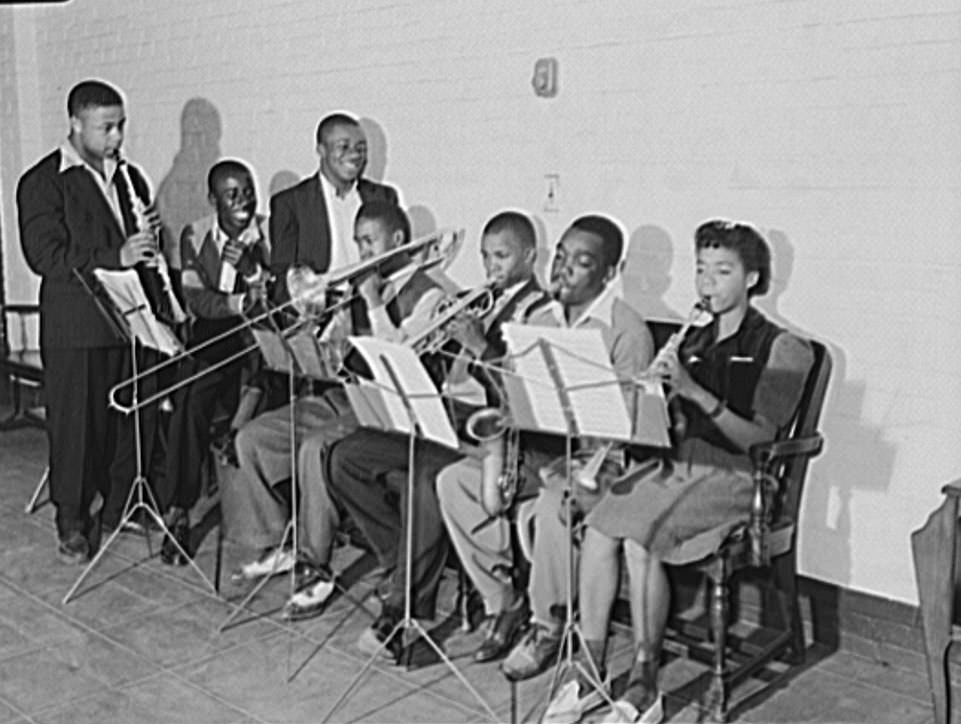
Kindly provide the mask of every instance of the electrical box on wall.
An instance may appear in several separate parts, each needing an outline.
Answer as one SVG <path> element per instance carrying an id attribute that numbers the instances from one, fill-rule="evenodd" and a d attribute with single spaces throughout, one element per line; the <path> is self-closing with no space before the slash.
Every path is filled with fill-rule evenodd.
<path id="1" fill-rule="evenodd" d="M 552 57 L 538 59 L 535 63 L 531 83 L 535 94 L 540 97 L 551 98 L 555 97 L 557 93 L 558 65 L 557 59 Z"/>

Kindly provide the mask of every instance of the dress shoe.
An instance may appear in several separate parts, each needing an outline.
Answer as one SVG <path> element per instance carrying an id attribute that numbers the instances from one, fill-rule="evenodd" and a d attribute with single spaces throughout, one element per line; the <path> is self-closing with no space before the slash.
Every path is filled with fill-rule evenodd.
<path id="1" fill-rule="evenodd" d="M 161 548 L 161 559 L 164 564 L 182 566 L 187 564 L 191 555 L 190 546 L 190 526 L 187 512 L 181 508 L 174 508 L 171 512 L 169 526 L 169 535 L 165 536 Z"/>
<path id="2" fill-rule="evenodd" d="M 304 571 L 298 571 L 297 577 L 298 581 L 296 590 L 283 607 L 282 616 L 287 621 L 303 620 L 315 617 L 322 613 L 335 589 L 334 577 L 328 566 L 321 566 L 309 564 Z"/>
<path id="3" fill-rule="evenodd" d="M 560 644 L 560 633 L 536 622 L 527 631 L 521 640 L 513 649 L 501 665 L 501 671 L 509 680 L 516 681 L 527 679 L 535 676 L 545 670 L 556 661 Z"/>
<path id="4" fill-rule="evenodd" d="M 576 666 L 568 669 L 568 675 L 557 689 L 555 694 L 549 702 L 542 720 L 544 724 L 574 724 L 582 719 L 589 712 L 603 705 L 610 698 L 610 681 L 605 676 L 604 672 L 599 672 L 603 691 L 599 691 Z M 582 660 L 580 666 L 590 669 L 588 663 Z"/>
<path id="5" fill-rule="evenodd" d="M 71 531 L 60 539 L 58 547 L 58 556 L 63 563 L 70 564 L 84 564 L 90 559 L 90 546 L 85 536 L 80 531 Z"/>
<path id="6" fill-rule="evenodd" d="M 525 600 L 521 599 L 512 607 L 501 611 L 488 619 L 488 626 L 484 639 L 479 647 L 475 652 L 473 657 L 476 662 L 482 663 L 501 658 L 507 654 L 528 623 L 530 612 Z"/>
<path id="7" fill-rule="evenodd" d="M 395 630 L 402 617 L 400 612 L 391 607 L 385 607 L 371 626 L 364 630 L 358 640 L 357 645 L 362 652 L 371 656 L 378 655 L 382 660 L 398 663 L 403 652 L 403 631 L 399 629 Z"/>
<path id="8" fill-rule="evenodd" d="M 244 564 L 241 568 L 233 573 L 231 577 L 233 582 L 237 583 L 280 574 L 290 571 L 296 563 L 296 557 L 290 549 L 272 548 L 266 550 L 257 560 Z"/>
<path id="9" fill-rule="evenodd" d="M 633 704 L 626 700 L 619 700 L 615 702 L 610 712 L 601 720 L 601 724 L 660 724 L 664 717 L 663 694 L 657 691 L 654 701 L 642 712 Z"/>

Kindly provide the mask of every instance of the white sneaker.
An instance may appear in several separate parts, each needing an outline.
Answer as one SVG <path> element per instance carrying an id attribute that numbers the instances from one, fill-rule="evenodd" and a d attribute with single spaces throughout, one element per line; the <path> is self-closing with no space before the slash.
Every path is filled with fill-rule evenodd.
<path id="1" fill-rule="evenodd" d="M 599 724 L 660 724 L 664 718 L 663 701 L 663 694 L 659 692 L 653 704 L 642 713 L 630 702 L 623 700 L 616 701 L 607 716 Z"/>
<path id="2" fill-rule="evenodd" d="M 264 576 L 271 576 L 291 571 L 296 562 L 296 558 L 292 550 L 275 548 L 265 554 L 257 560 L 243 565 L 233 576 L 235 580 L 250 580 L 260 578 Z"/>
<path id="3" fill-rule="evenodd" d="M 542 720 L 544 724 L 574 724 L 590 711 L 602 705 L 605 701 L 604 696 L 592 687 L 588 687 L 585 695 L 581 696 L 581 687 L 576 679 L 572 679 L 561 686 L 549 703 Z M 606 687 L 608 682 L 604 682 Z"/>
<path id="4" fill-rule="evenodd" d="M 311 618 L 319 615 L 324 611 L 327 602 L 335 590 L 334 580 L 330 577 L 323 577 L 319 576 L 301 586 L 285 603 L 282 614 L 284 619 L 293 621 Z"/>

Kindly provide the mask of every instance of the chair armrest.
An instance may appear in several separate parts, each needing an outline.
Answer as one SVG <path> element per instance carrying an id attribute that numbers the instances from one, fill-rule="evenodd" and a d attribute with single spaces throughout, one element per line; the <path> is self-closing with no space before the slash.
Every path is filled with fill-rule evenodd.
<path id="1" fill-rule="evenodd" d="M 818 433 L 812 435 L 784 440 L 754 444 L 749 451 L 750 457 L 755 468 L 765 468 L 775 461 L 788 457 L 811 456 L 819 453 L 823 446 L 823 436 Z M 961 487 L 958 492 L 961 494 Z"/>
<path id="2" fill-rule="evenodd" d="M 770 562 L 770 551 L 768 543 L 768 533 L 771 521 L 771 501 L 781 481 L 771 472 L 773 464 L 786 458 L 802 456 L 813 456 L 821 451 L 823 444 L 823 437 L 817 433 L 813 435 L 757 444 L 751 447 L 749 451 L 753 466 L 753 496 L 748 534 L 750 538 L 752 563 L 756 566 L 767 566 Z"/>

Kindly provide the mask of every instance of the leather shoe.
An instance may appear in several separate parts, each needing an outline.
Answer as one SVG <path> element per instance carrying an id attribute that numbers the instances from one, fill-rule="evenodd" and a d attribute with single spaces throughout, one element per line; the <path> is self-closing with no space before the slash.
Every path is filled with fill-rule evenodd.
<path id="1" fill-rule="evenodd" d="M 297 573 L 297 589 L 284 605 L 282 613 L 283 619 L 289 621 L 305 620 L 320 615 L 326 607 L 329 600 L 335 589 L 333 574 L 327 566 L 308 566 L 305 571 L 299 568 L 303 565 L 299 563 Z"/>
<path id="2" fill-rule="evenodd" d="M 186 511 L 176 507 L 171 513 L 171 521 L 169 525 L 169 535 L 164 538 L 161 549 L 161 561 L 168 565 L 176 565 L 180 566 L 187 565 L 191 553 L 189 548 L 190 542 L 190 530 L 189 519 Z"/>
<path id="3" fill-rule="evenodd" d="M 488 628 L 484 639 L 474 654 L 474 661 L 482 663 L 501 658 L 508 653 L 518 636 L 527 626 L 530 614 L 526 601 L 520 600 L 513 607 L 499 612 L 488 620 Z"/>
<path id="4" fill-rule="evenodd" d="M 58 555 L 61 561 L 67 564 L 84 564 L 89 560 L 90 554 L 90 546 L 85 536 L 80 531 L 71 531 L 64 536 L 59 542 L 58 549 Z"/>
<path id="5" fill-rule="evenodd" d="M 403 652 L 403 630 L 395 630 L 403 615 L 391 607 L 385 607 L 371 626 L 363 631 L 357 642 L 358 648 L 364 653 L 372 656 L 376 654 L 382 659 L 395 663 L 399 663 Z"/>

